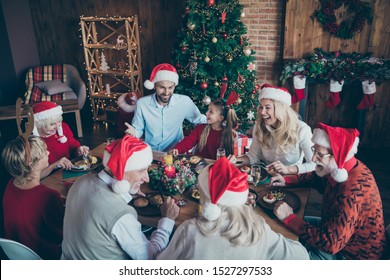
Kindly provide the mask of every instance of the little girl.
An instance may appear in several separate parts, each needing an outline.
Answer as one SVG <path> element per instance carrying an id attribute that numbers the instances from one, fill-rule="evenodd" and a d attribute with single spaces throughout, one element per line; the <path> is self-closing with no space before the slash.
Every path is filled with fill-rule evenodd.
<path id="1" fill-rule="evenodd" d="M 187 152 L 197 145 L 196 151 L 193 153 L 201 157 L 211 159 L 216 159 L 217 148 L 224 148 L 227 156 L 233 154 L 234 141 L 237 134 L 234 129 L 238 123 L 238 119 L 234 109 L 232 109 L 225 105 L 223 101 L 218 99 L 211 102 L 206 113 L 207 123 L 197 125 L 193 131 L 173 148 L 170 152 L 175 156 L 175 155 Z"/>

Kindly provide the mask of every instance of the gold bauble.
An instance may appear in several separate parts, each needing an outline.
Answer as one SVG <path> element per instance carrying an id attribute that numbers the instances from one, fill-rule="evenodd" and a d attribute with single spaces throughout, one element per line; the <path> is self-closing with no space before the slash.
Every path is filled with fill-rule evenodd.
<path id="1" fill-rule="evenodd" d="M 212 39 L 212 43 L 217 43 L 217 41 L 218 41 L 216 37 L 213 37 Z"/>
<path id="2" fill-rule="evenodd" d="M 204 58 L 204 62 L 208 63 L 209 61 L 210 63 L 210 57 L 207 56 Z"/>
<path id="3" fill-rule="evenodd" d="M 227 54 L 226 59 L 228 62 L 232 62 L 233 58 L 231 55 L 228 55 Z"/>

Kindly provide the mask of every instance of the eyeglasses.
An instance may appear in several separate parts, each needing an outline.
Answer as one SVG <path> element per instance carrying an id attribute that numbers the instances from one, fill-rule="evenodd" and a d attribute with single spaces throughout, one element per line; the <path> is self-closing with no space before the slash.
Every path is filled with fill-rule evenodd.
<path id="1" fill-rule="evenodd" d="M 328 153 L 329 154 L 324 154 L 317 151 L 314 147 L 315 146 L 311 147 L 311 149 L 313 153 L 313 155 L 317 155 L 321 160 L 324 158 L 332 156 L 332 154 Z"/>

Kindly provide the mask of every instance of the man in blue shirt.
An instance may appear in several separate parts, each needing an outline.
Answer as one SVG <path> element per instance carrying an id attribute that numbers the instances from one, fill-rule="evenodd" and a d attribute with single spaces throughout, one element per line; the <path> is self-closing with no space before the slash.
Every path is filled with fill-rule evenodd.
<path id="1" fill-rule="evenodd" d="M 182 124 L 185 119 L 194 124 L 206 123 L 206 116 L 202 114 L 190 98 L 186 95 L 174 94 L 175 87 L 178 83 L 179 78 L 176 70 L 171 64 L 159 64 L 153 70 L 149 80 L 144 81 L 144 86 L 148 89 L 155 89 L 155 93 L 151 95 L 145 96 L 139 99 L 136 104 L 136 109 L 132 123 L 132 125 L 125 123 L 127 127 L 125 133 L 135 136 L 139 138 L 145 135 L 145 142 L 151 146 L 152 150 L 159 151 L 168 151 L 184 138 L 183 133 Z"/>

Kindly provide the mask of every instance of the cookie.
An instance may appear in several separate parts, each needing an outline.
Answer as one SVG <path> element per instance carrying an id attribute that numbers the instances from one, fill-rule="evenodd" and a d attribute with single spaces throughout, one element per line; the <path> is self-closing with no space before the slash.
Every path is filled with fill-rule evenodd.
<path id="1" fill-rule="evenodd" d="M 134 206 L 136 207 L 143 208 L 141 207 L 146 207 L 149 203 L 149 201 L 145 198 L 139 198 L 134 201 Z"/>

